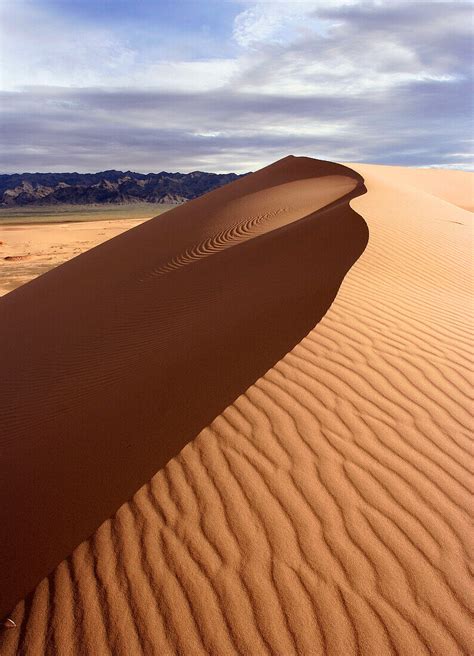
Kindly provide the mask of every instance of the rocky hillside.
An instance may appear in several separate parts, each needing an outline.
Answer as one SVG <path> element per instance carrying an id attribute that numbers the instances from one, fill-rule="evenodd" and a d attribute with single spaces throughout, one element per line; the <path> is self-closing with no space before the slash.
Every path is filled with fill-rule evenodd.
<path id="1" fill-rule="evenodd" d="M 118 203 L 144 202 L 157 203 L 177 203 L 192 199 L 234 180 L 241 177 L 233 173 L 219 174 L 196 171 L 188 174 L 163 172 L 155 174 L 144 174 L 111 170 L 92 174 L 66 173 L 40 173 L 0 174 L 0 206 L 6 207 L 30 205 Z"/>

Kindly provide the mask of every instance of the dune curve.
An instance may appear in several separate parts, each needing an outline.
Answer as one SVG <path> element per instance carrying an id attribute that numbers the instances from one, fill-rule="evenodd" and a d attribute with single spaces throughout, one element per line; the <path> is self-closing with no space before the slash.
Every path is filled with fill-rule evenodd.
<path id="1" fill-rule="evenodd" d="M 472 338 L 472 215 L 460 207 L 472 207 L 472 175 L 451 171 L 441 186 L 442 171 L 423 172 L 357 164 L 350 166 L 363 176 L 368 192 L 349 201 L 368 223 L 371 237 L 361 257 L 352 265 L 326 315 L 297 345 L 241 395 L 46 578 L 11 613 L 18 630 L 4 631 L 1 654 L 114 654 L 206 655 L 405 656 L 464 656 L 471 652 L 473 598 L 472 589 Z M 176 253 L 189 252 L 182 243 Z"/>
<path id="2" fill-rule="evenodd" d="M 0 546 L 2 577 L 0 616 L 6 613 L 64 558 L 234 400 L 298 343 L 325 315 L 345 275 L 367 245 L 367 224 L 349 205 L 349 200 L 366 191 L 361 176 L 345 166 L 292 156 L 122 234 L 0 298 L 1 417 L 2 477 L 0 484 L 1 496 L 12 501 L 1 505 L 2 538 Z"/>

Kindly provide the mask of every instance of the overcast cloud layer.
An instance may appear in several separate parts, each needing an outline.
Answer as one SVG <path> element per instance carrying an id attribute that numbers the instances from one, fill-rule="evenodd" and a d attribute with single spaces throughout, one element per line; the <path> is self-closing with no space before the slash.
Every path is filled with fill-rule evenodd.
<path id="1" fill-rule="evenodd" d="M 383 2 L 298 0 L 291 1 L 185 0 L 126 0 L 0 0 L 0 120 L 1 138 L 0 171 L 95 171 L 113 168 L 140 171 L 245 171 L 258 168 L 288 154 L 303 154 L 324 159 L 452 168 L 473 168 L 472 147 L 473 90 L 471 68 L 473 53 L 473 3 L 452 1 L 387 0 Z"/>

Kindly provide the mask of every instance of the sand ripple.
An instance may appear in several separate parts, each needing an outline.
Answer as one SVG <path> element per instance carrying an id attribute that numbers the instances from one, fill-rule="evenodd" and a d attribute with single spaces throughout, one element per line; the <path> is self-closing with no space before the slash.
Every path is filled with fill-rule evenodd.
<path id="1" fill-rule="evenodd" d="M 473 601 L 469 584 L 471 556 L 472 424 L 469 414 L 470 373 L 468 241 L 461 225 L 468 221 L 467 212 L 380 173 L 362 170 L 369 193 L 350 203 L 367 219 L 371 236 L 366 251 L 350 271 L 328 313 L 306 337 L 223 412 L 62 563 L 12 613 L 20 630 L 7 632 L 4 648 L 6 654 L 214 654 L 279 655 L 468 655 Z M 176 262 L 180 269 L 189 266 L 192 252 L 184 249 Z M 201 246 L 194 252 L 198 259 L 209 251 Z"/>

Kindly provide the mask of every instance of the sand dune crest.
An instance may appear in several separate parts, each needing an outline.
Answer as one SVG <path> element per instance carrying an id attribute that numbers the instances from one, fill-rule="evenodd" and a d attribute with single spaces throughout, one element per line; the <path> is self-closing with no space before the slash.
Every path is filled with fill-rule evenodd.
<path id="1" fill-rule="evenodd" d="M 330 305 L 347 271 L 368 242 L 365 222 L 348 205 L 350 199 L 364 191 L 362 177 L 339 165 L 302 158 L 287 158 L 263 170 L 135 228 L 41 276 L 1 299 L 2 421 L 3 460 L 6 473 L 0 484 L 5 499 L 14 488 L 15 503 L 1 506 L 0 519 L 5 529 L 0 551 L 4 575 L 0 609 L 3 614 L 109 516 L 208 423 L 287 352 L 320 320 Z"/>
<path id="2" fill-rule="evenodd" d="M 290 351 L 243 393 L 158 473 L 15 607 L 12 616 L 18 628 L 3 634 L 4 654 L 136 654 L 362 656 L 463 656 L 471 652 L 473 595 L 472 590 L 472 376 L 470 232 L 472 216 L 459 205 L 471 205 L 465 176 L 449 175 L 460 195 L 438 197 L 427 173 L 422 174 L 424 189 L 420 189 L 416 172 L 354 164 L 364 179 L 368 193 L 351 198 L 351 206 L 367 220 L 371 236 L 365 250 L 348 272 L 326 315 Z M 250 270 L 245 290 L 253 314 L 238 316 L 238 339 L 248 339 L 244 328 L 258 310 L 251 293 L 267 258 L 253 267 L 253 256 L 276 253 L 289 287 L 273 272 L 255 292 L 266 300 L 265 315 L 277 334 L 290 335 L 289 323 L 304 324 L 296 308 L 317 306 L 333 279 L 325 272 L 360 237 L 361 220 L 347 211 L 335 199 L 329 209 L 225 249 L 198 248 L 175 235 L 174 254 L 186 254 L 172 273 L 153 275 L 142 284 L 165 284 L 169 275 L 187 277 L 228 258 Z M 237 315 L 228 301 L 230 331 L 215 336 L 200 364 L 204 373 L 221 338 L 230 339 Z M 327 165 L 279 162 L 287 177 L 308 177 L 311 168 Z M 278 187 L 274 186 L 260 209 L 241 216 L 262 216 Z M 208 243 L 209 234 L 197 227 L 193 243 Z M 269 314 L 273 298 L 282 300 L 281 314 Z M 168 261 L 163 245 L 163 257 L 144 273 L 151 273 Z M 208 291 L 194 303 L 184 298 L 194 314 Z M 177 413 L 187 408 L 184 395 L 175 403 Z M 313 269 L 316 244 L 322 268 Z M 245 304 L 233 286 L 229 298 Z M 250 175 L 248 193 L 255 193 L 256 179 Z M 235 341 L 228 341 L 233 353 L 242 347 Z M 222 371 L 231 364 L 222 351 Z M 331 250 L 333 234 L 338 239 L 337 251 Z M 303 289 L 310 295 L 290 300 Z M 239 192 L 226 201 L 238 203 Z M 154 233 L 153 223 L 141 235 Z M 306 281 L 305 271 L 316 272 Z M 226 228 L 216 225 L 216 235 Z"/>

